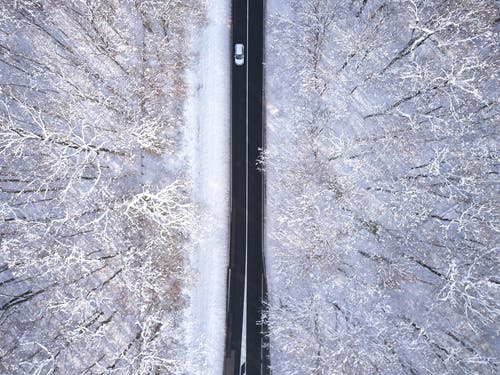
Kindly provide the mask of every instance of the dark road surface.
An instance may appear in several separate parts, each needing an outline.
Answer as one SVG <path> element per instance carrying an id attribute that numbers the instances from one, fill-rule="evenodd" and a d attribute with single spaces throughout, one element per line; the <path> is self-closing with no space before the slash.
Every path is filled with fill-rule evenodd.
<path id="1" fill-rule="evenodd" d="M 262 99 L 263 77 L 262 67 L 263 57 L 263 0 L 232 0 L 232 21 L 233 29 L 231 49 L 232 83 L 232 140 L 232 183 L 231 233 L 228 278 L 228 287 L 225 358 L 224 363 L 224 375 L 240 374 L 242 363 L 240 364 L 244 310 L 245 263 L 247 260 L 246 351 L 243 356 L 246 360 L 246 375 L 268 374 L 268 351 L 262 333 L 261 319 L 262 301 L 266 300 L 267 293 L 265 279 L 263 257 L 263 175 L 256 165 L 263 142 Z M 243 66 L 236 66 L 233 60 L 234 46 L 237 42 L 245 45 L 245 62 Z"/>

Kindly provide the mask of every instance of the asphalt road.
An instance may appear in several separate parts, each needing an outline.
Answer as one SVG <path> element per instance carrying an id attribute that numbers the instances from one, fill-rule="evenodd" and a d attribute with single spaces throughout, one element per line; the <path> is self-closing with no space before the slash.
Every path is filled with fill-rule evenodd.
<path id="1" fill-rule="evenodd" d="M 245 276 L 247 283 L 246 320 L 246 350 L 242 358 L 246 358 L 246 375 L 268 374 L 268 353 L 263 331 L 266 327 L 261 325 L 262 301 L 266 299 L 267 292 L 266 288 L 263 257 L 263 176 L 256 163 L 263 145 L 262 89 L 263 85 L 263 0 L 232 0 L 232 50 L 237 42 L 245 45 L 245 65 L 236 67 L 233 60 L 234 49 L 231 54 L 232 76 L 232 132 L 231 146 L 232 154 L 232 183 L 231 233 L 228 278 L 228 289 L 224 375 L 240 374 L 242 363 L 240 363 L 242 342 Z"/>
<path id="2" fill-rule="evenodd" d="M 228 293 L 226 313 L 226 336 L 224 366 L 224 375 L 239 375 L 241 351 L 241 338 L 243 318 L 246 246 L 247 236 L 246 209 L 247 189 L 247 175 L 246 171 L 247 157 L 247 98 L 246 94 L 247 88 L 247 64 L 240 66 L 234 65 L 232 50 L 231 55 L 231 113 L 232 118 L 231 135 L 231 220 L 229 265 L 228 276 Z M 243 43 L 245 47 L 245 58 L 247 54 L 246 46 L 247 8 L 246 1 L 239 1 L 233 0 L 232 17 L 233 22 L 231 51 L 235 43 Z"/>
<path id="3" fill-rule="evenodd" d="M 263 338 L 261 322 L 262 301 L 266 299 L 265 277 L 263 257 L 263 176 L 257 162 L 263 146 L 263 90 L 263 34 L 264 4 L 263 0 L 249 0 L 248 29 L 248 53 L 247 57 L 248 69 L 248 139 L 247 143 L 248 151 L 248 199 L 247 212 L 248 216 L 247 227 L 248 232 L 247 255 L 247 315 L 246 364 L 247 374 L 267 374 L 268 357 Z"/>

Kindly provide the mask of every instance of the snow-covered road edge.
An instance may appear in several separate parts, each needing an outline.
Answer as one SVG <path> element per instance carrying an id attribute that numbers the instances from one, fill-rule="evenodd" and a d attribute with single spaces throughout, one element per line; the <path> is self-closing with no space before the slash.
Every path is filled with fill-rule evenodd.
<path id="1" fill-rule="evenodd" d="M 191 291 L 189 306 L 186 312 L 186 340 L 189 353 L 187 353 L 189 374 L 222 374 L 224 350 L 226 293 L 226 272 L 228 259 L 229 219 L 229 159 L 230 118 L 229 95 L 230 91 L 229 68 L 230 4 L 228 0 L 222 1 L 207 1 L 207 23 L 202 32 L 191 36 L 195 52 L 195 61 L 186 74 L 189 96 L 185 109 L 187 125 L 184 149 L 185 157 L 189 162 L 190 179 L 193 183 L 193 199 L 199 208 L 200 218 L 200 231 L 198 241 L 190 256 L 191 264 L 197 276 Z"/>

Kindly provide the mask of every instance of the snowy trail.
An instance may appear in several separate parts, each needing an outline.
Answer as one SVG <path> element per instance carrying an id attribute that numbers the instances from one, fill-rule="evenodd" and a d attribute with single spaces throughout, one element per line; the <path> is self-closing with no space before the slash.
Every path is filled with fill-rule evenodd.
<path id="1" fill-rule="evenodd" d="M 226 273 L 228 258 L 229 182 L 229 60 L 230 3 L 226 1 L 212 1 L 207 4 L 207 24 L 201 35 L 194 35 L 193 40 L 197 53 L 195 57 L 196 65 L 187 73 L 190 95 L 186 108 L 186 115 L 188 123 L 184 153 L 190 164 L 191 179 L 193 183 L 193 199 L 200 209 L 200 226 L 199 241 L 191 253 L 191 264 L 197 276 L 190 297 L 190 305 L 187 312 L 186 342 L 191 351 L 187 354 L 190 373 L 199 373 L 214 374 L 222 373 L 224 351 L 226 288 Z"/>

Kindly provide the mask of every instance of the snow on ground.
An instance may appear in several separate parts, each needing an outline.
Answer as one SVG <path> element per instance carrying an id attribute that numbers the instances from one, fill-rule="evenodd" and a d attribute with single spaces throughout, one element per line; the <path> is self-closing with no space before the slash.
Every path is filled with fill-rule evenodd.
<path id="1" fill-rule="evenodd" d="M 191 255 L 191 263 L 198 277 L 194 282 L 186 319 L 188 323 L 186 340 L 191 351 L 188 355 L 188 373 L 221 374 L 222 370 L 224 346 L 226 291 L 226 275 L 228 247 L 229 189 L 229 74 L 229 57 L 230 5 L 228 1 L 214 1 L 207 3 L 207 26 L 200 35 L 192 35 L 196 53 L 194 63 L 186 76 L 189 84 L 190 98 L 186 106 L 186 116 L 188 120 L 187 139 L 184 150 L 186 158 L 189 160 L 191 177 L 193 184 L 193 200 L 197 203 L 200 213 L 200 227 L 199 240 Z"/>

